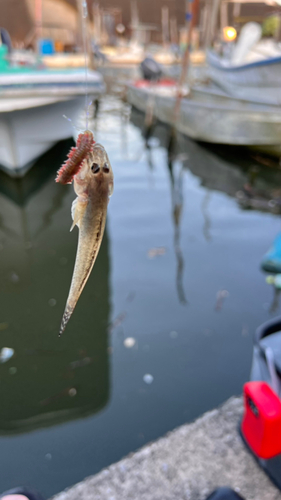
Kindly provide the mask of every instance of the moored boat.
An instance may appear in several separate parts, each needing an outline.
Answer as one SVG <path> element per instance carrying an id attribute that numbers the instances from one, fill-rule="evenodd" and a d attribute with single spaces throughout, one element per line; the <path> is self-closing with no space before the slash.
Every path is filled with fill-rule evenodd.
<path id="1" fill-rule="evenodd" d="M 245 62 L 242 64 L 234 64 L 224 59 L 210 49 L 207 53 L 208 73 L 210 77 L 214 82 L 231 96 L 242 99 L 246 99 L 252 102 L 257 102 L 276 105 L 281 105 L 281 90 L 280 86 L 281 76 L 281 51 L 279 56 L 263 58 L 252 62 Z"/>
<path id="2" fill-rule="evenodd" d="M 19 177 L 24 175 L 38 157 L 54 145 L 58 141 L 72 136 L 73 132 L 71 123 L 62 117 L 66 114 L 75 124 L 84 107 L 86 87 L 85 70 L 81 69 L 55 70 L 50 70 L 43 66 L 15 67 L 9 65 L 5 60 L 5 47 L 1 46 L 0 63 L 3 63 L 0 69 L 0 167 L 13 177 Z M 87 81 L 87 90 L 90 101 L 98 99 L 105 89 L 102 75 L 94 71 L 88 70 Z"/>
<path id="3" fill-rule="evenodd" d="M 280 154 L 281 120 L 281 108 L 277 106 L 252 102 L 230 96 L 213 84 L 192 87 L 188 96 L 182 98 L 179 115 L 176 126 L 179 131 L 195 140 L 212 143 L 246 146 L 253 146 L 272 154 Z M 155 84 L 151 85 L 147 82 L 138 81 L 127 86 L 127 100 L 137 108 L 145 112 L 152 97 L 154 102 L 153 112 L 155 117 L 165 123 L 173 125 L 174 110 L 177 90 L 176 82 L 172 85 Z"/>

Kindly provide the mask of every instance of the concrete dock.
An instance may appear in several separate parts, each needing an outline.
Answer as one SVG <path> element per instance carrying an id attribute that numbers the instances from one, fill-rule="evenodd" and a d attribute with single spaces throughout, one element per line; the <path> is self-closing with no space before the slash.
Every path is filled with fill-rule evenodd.
<path id="1" fill-rule="evenodd" d="M 204 500 L 209 493 L 218 486 L 229 486 L 235 489 L 247 500 L 280 500 L 281 494 L 268 478 L 245 448 L 237 431 L 242 414 L 242 398 L 231 398 L 223 406 L 207 413 L 192 423 L 181 426 L 155 442 L 151 443 L 94 476 L 88 478 L 67 490 L 55 496 L 54 500 L 190 500 Z"/>

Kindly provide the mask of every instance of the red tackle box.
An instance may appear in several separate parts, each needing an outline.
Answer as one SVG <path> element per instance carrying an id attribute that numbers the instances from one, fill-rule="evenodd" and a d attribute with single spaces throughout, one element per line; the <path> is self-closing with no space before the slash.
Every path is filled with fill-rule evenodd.
<path id="1" fill-rule="evenodd" d="M 256 455 L 260 458 L 265 459 L 269 459 L 281 453 L 281 401 L 277 395 L 273 390 L 268 383 L 261 381 L 254 381 L 244 384 L 244 415 L 241 427 L 244 439 Z"/>

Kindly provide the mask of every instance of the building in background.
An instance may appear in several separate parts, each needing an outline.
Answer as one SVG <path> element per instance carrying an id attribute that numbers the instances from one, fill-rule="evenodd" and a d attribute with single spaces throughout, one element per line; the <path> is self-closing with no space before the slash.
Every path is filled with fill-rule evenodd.
<path id="1" fill-rule="evenodd" d="M 64 0 L 0 0 L 0 26 L 8 30 L 10 34 L 14 47 L 34 47 L 39 32 L 41 38 L 52 39 L 59 49 L 72 48 L 76 46 L 79 35 L 79 23 L 75 3 Z"/>
<path id="2" fill-rule="evenodd" d="M 184 37 L 186 0 L 87 0 L 89 16 L 88 27 L 88 34 L 98 43 L 102 45 L 113 45 L 125 39 L 133 39 L 145 44 L 152 42 L 166 44 L 170 43 L 179 44 Z M 80 0 L 0 0 L 0 27 L 6 28 L 10 34 L 14 47 L 35 47 L 37 38 L 52 39 L 57 50 L 72 51 L 82 46 L 81 24 L 79 14 Z M 195 28 L 197 43 L 203 45 L 214 38 L 227 25 L 233 25 L 239 32 L 239 28 L 248 21 L 262 22 L 266 16 L 280 11 L 280 7 L 272 0 L 242 0 L 238 2 L 231 0 L 193 0 L 196 5 Z"/>

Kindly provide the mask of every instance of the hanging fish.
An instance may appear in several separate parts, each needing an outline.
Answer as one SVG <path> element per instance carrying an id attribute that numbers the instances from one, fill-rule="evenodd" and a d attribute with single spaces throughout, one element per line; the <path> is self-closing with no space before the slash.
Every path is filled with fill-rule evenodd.
<path id="1" fill-rule="evenodd" d="M 77 146 L 70 151 L 67 162 L 59 170 L 56 181 L 65 184 L 74 182 L 74 188 L 77 198 L 73 201 L 71 210 L 73 222 L 70 231 L 77 225 L 79 229 L 79 239 L 73 275 L 69 293 L 61 324 L 59 336 L 62 334 L 71 316 L 96 260 L 103 237 L 106 220 L 108 202 L 113 190 L 113 174 L 110 162 L 103 146 L 94 142 L 93 134 L 88 130 L 78 136 Z"/>

